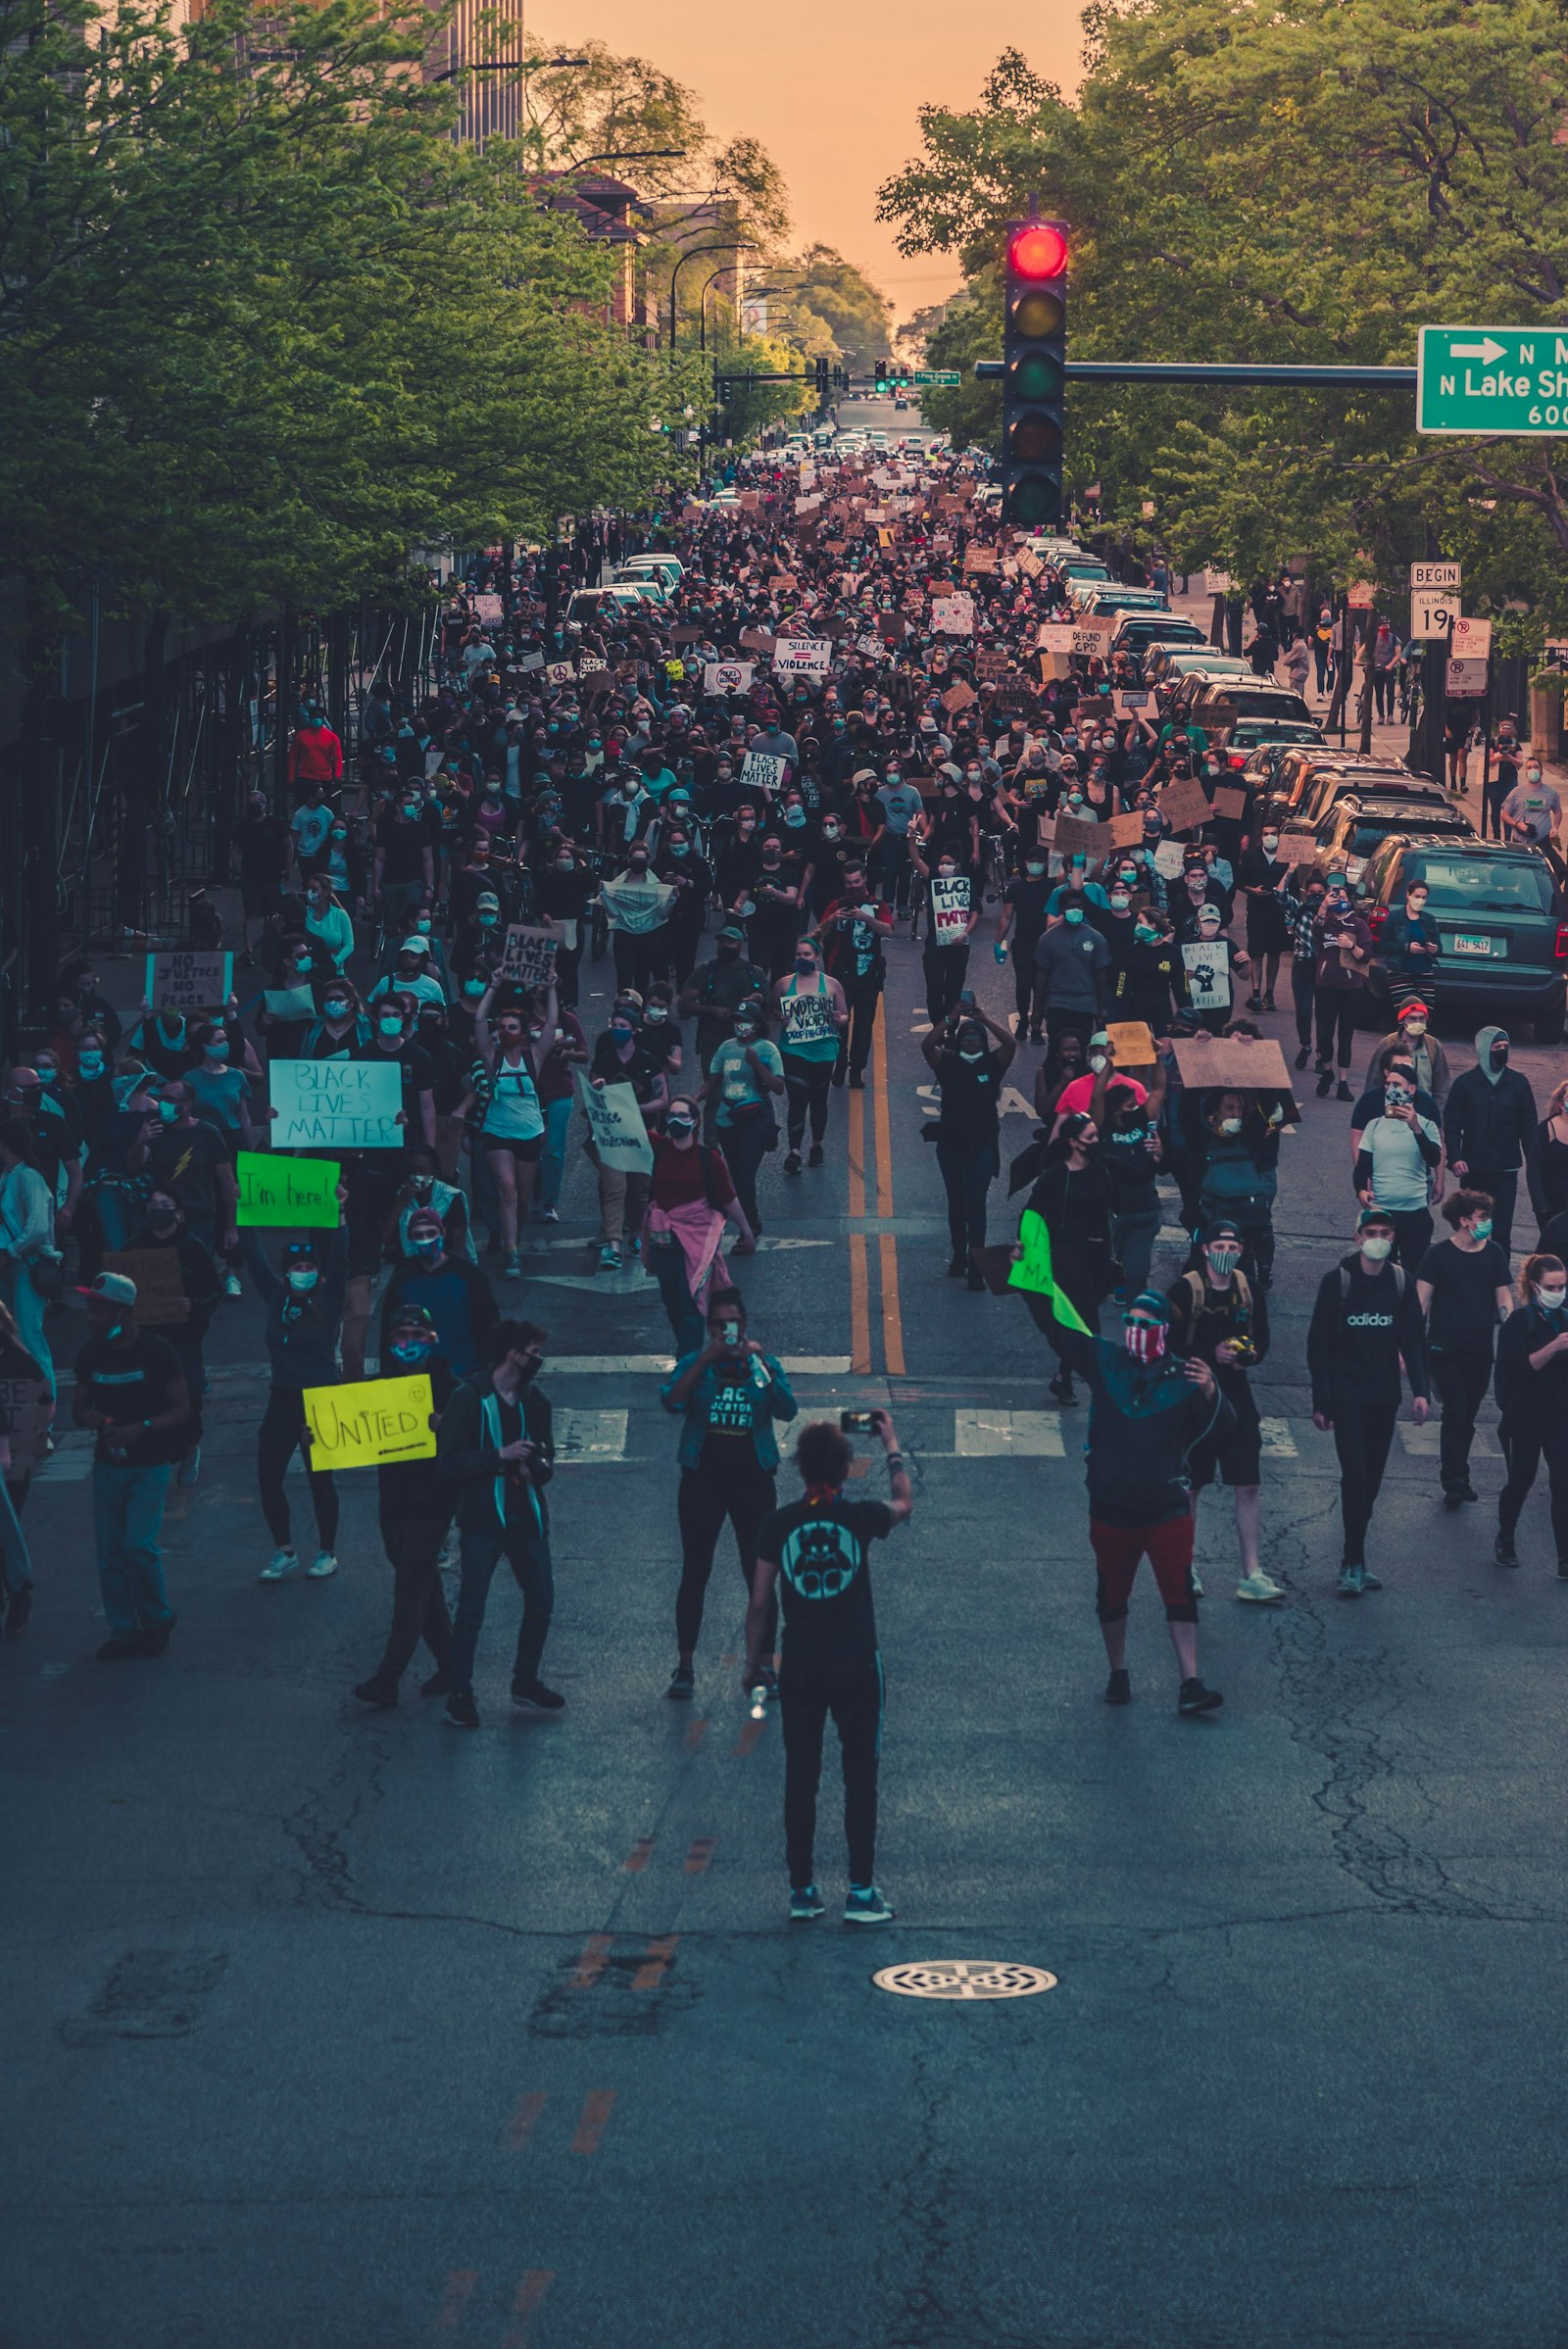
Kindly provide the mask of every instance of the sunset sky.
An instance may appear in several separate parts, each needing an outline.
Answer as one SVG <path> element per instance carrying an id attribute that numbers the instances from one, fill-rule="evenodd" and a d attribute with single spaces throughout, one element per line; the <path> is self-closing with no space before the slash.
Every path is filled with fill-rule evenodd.
<path id="1" fill-rule="evenodd" d="M 1018 46 L 1035 70 L 1068 87 L 1076 83 L 1081 41 L 1077 0 L 999 0 L 970 14 L 940 0 L 911 0 L 906 8 L 849 11 L 820 4 L 739 12 L 708 0 L 669 0 L 655 10 L 637 0 L 541 0 L 527 12 L 530 33 L 566 44 L 598 36 L 618 52 L 643 55 L 695 89 L 717 138 L 754 134 L 769 148 L 788 180 L 793 210 L 792 241 L 830 243 L 868 273 L 889 297 L 900 318 L 953 291 L 960 280 L 956 267 L 941 256 L 902 257 L 875 212 L 875 188 L 918 150 L 917 110 L 923 102 L 972 106 L 984 75 L 1004 47 Z"/>

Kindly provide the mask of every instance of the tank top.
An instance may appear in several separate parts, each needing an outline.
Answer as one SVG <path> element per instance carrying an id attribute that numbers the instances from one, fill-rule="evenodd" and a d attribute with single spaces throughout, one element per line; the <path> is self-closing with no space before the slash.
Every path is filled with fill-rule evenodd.
<path id="1" fill-rule="evenodd" d="M 839 1039 L 830 983 L 822 972 L 816 972 L 814 991 L 802 994 L 798 977 L 792 977 L 781 1003 L 783 1028 L 781 1051 L 807 1060 L 819 1061 L 838 1058 Z"/>
<path id="2" fill-rule="evenodd" d="M 493 1072 L 491 1099 L 484 1117 L 482 1132 L 503 1141 L 530 1141 L 543 1134 L 545 1123 L 534 1079 L 525 1057 L 515 1067 L 503 1055 L 497 1058 Z"/>

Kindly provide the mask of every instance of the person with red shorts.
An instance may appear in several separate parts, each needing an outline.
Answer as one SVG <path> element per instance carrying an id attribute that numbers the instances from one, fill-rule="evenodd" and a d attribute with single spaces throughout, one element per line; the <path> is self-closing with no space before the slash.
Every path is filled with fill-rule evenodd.
<path id="1" fill-rule="evenodd" d="M 1090 1534 L 1097 1566 L 1097 1610 L 1110 1667 L 1104 1702 L 1119 1705 L 1132 1701 L 1125 1647 L 1128 1602 L 1140 1563 L 1147 1554 L 1162 1600 L 1180 1673 L 1178 1712 L 1190 1716 L 1214 1710 L 1223 1698 L 1200 1680 L 1197 1663 L 1197 1598 L 1193 1577 L 1194 1523 L 1190 1505 L 1189 1455 L 1201 1443 L 1222 1441 L 1237 1423 L 1235 1411 L 1217 1387 L 1210 1365 L 1168 1352 L 1169 1303 L 1157 1294 L 1145 1291 L 1123 1308 L 1121 1344 L 1056 1325 L 1064 1366 L 1081 1373 L 1090 1391 L 1092 1406 L 1087 1435 Z"/>

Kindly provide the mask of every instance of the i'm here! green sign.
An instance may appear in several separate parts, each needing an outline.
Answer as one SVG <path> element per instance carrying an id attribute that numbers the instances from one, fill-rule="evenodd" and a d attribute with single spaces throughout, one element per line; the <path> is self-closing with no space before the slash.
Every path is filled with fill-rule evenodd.
<path id="1" fill-rule="evenodd" d="M 1544 435 L 1568 431 L 1568 327 L 1474 327 L 1425 326 L 1418 335 L 1417 432 Z"/>

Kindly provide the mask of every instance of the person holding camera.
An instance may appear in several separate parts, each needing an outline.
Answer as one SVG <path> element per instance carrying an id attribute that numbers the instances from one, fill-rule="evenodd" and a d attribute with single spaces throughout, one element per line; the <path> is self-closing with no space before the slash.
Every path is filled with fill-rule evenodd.
<path id="1" fill-rule="evenodd" d="M 1234 1424 L 1226 1434 L 1205 1436 L 1188 1456 L 1195 1532 L 1200 1493 L 1217 1478 L 1232 1491 L 1242 1570 L 1237 1598 L 1267 1605 L 1284 1601 L 1286 1590 L 1259 1567 L 1259 1533 L 1262 1426 L 1248 1375 L 1269 1351 L 1267 1301 L 1261 1286 L 1254 1293 L 1242 1267 L 1247 1239 L 1237 1218 L 1221 1212 L 1207 1219 L 1187 1269 L 1167 1294 L 1173 1310 L 1169 1344 L 1175 1353 L 1209 1364 L 1218 1389 L 1234 1412 Z M 1202 1595 L 1196 1570 L 1193 1587 Z"/>
<path id="2" fill-rule="evenodd" d="M 922 1040 L 921 1052 L 937 1078 L 940 1091 L 940 1115 L 925 1131 L 935 1135 L 938 1165 L 946 1192 L 952 1252 L 948 1268 L 949 1278 L 965 1277 L 971 1292 L 985 1287 L 974 1253 L 985 1247 L 988 1191 L 1000 1171 L 1000 1094 L 1003 1080 L 1017 1052 L 1012 1037 L 979 1008 L 967 988 L 947 1019 Z"/>
<path id="3" fill-rule="evenodd" d="M 743 1578 L 752 1590 L 759 1529 L 775 1506 L 778 1452 L 775 1424 L 795 1418 L 797 1405 L 781 1364 L 747 1334 L 746 1309 L 738 1291 L 721 1288 L 709 1298 L 704 1346 L 681 1356 L 660 1394 L 664 1408 L 684 1420 L 677 1453 L 681 1472 L 678 1513 L 684 1558 L 676 1601 L 677 1664 L 665 1694 L 672 1700 L 690 1700 L 695 1690 L 695 1657 L 717 1541 L 727 1517 L 733 1528 Z M 765 1647 L 771 1656 L 777 1620 L 776 1607 L 767 1613 Z M 777 1691 L 771 1665 L 759 1676 L 771 1694 Z"/>
<path id="4" fill-rule="evenodd" d="M 826 1912 L 814 1879 L 814 1835 L 825 1724 L 830 1711 L 840 1737 L 850 1880 L 843 1913 L 845 1924 L 877 1925 L 892 1922 L 895 1912 L 879 1890 L 874 1874 L 878 1771 L 885 1685 L 869 1579 L 868 1547 L 912 1514 L 910 1485 L 890 1413 L 880 1409 L 808 1426 L 796 1444 L 795 1462 L 806 1488 L 805 1498 L 774 1511 L 760 1530 L 747 1627 L 746 1684 L 759 1686 L 777 1594 L 783 1613 L 784 1646 L 778 1688 L 785 1753 L 785 1828 L 791 1921 L 809 1923 Z M 882 1442 L 889 1473 L 889 1501 L 846 1499 L 854 1454 L 850 1432 L 865 1432 Z"/>
<path id="5" fill-rule="evenodd" d="M 505 1555 L 522 1595 L 523 1605 L 512 1681 L 512 1699 L 516 1708 L 548 1713 L 560 1712 L 565 1700 L 542 1683 L 539 1672 L 553 1612 L 554 1590 L 546 1490 L 554 1474 L 553 1408 L 535 1382 L 543 1360 L 546 1333 L 529 1321 L 502 1320 L 489 1332 L 481 1371 L 458 1387 L 440 1415 L 436 1459 L 441 1476 L 457 1488 L 455 1514 L 460 1536 L 461 1578 L 452 1640 L 446 1721 L 472 1730 L 480 1725 L 471 1686 L 475 1654 L 495 1568 Z"/>

